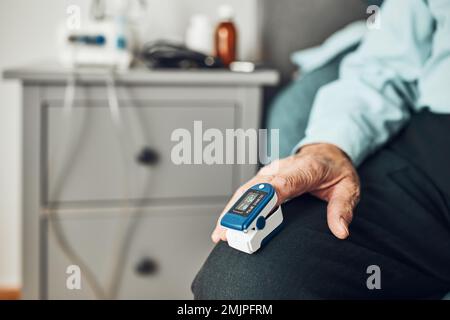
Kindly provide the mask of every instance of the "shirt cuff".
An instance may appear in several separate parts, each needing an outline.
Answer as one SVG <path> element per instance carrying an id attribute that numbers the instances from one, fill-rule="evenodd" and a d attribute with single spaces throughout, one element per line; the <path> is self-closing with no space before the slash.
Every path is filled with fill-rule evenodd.
<path id="1" fill-rule="evenodd" d="M 336 125 L 336 123 L 326 126 L 322 126 L 315 128 L 308 128 L 306 135 L 292 150 L 292 154 L 297 153 L 300 148 L 306 145 L 312 144 L 325 143 L 334 145 L 347 154 L 355 166 L 359 166 L 364 160 L 370 152 L 373 142 L 371 138 L 366 135 L 355 125 Z"/>

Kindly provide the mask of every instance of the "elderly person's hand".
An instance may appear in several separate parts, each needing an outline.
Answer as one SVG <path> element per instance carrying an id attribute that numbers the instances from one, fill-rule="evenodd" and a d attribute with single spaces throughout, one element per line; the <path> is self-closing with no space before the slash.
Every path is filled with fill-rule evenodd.
<path id="1" fill-rule="evenodd" d="M 278 198 L 278 205 L 289 199 L 296 197 L 304 193 L 310 193 L 319 198 L 328 202 L 327 213 L 327 220 L 329 228 L 338 239 L 346 239 L 349 235 L 348 227 L 352 220 L 353 210 L 358 202 L 360 191 L 359 178 L 353 165 L 345 153 L 335 146 L 330 144 L 315 144 L 305 146 L 295 155 L 277 161 L 261 169 L 256 176 L 238 189 L 226 207 L 219 219 L 216 227 L 212 234 L 212 240 L 216 243 L 221 240 L 226 241 L 226 229 L 220 225 L 220 219 L 248 188 L 259 183 L 270 183 L 275 188 Z"/>

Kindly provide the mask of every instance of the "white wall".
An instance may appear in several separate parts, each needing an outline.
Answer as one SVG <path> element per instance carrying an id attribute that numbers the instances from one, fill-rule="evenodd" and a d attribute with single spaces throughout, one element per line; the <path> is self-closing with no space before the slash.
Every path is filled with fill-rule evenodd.
<path id="1" fill-rule="evenodd" d="M 21 198 L 20 171 L 21 155 L 20 118 L 21 94 L 19 82 L 0 80 L 0 227 L 0 287 L 20 285 L 20 206 Z M 87 10 L 89 0 L 0 0 L 0 70 L 13 66 L 29 63 L 34 61 L 56 56 L 55 34 L 57 25 L 65 19 L 66 9 L 69 4 L 79 4 L 85 14 Z M 175 40 L 181 40 L 190 15 L 194 13 L 205 13 L 214 18 L 217 5 L 230 2 L 237 10 L 237 23 L 240 30 L 240 58 L 247 59 L 258 57 L 259 51 L 259 39 L 257 31 L 257 13 L 256 8 L 257 0 L 148 0 L 148 28 L 144 31 L 148 40 L 165 37 Z"/>
<path id="2" fill-rule="evenodd" d="M 20 282 L 20 187 L 20 156 L 21 152 L 20 133 L 20 117 L 21 91 L 18 83 L 10 81 L 0 81 L 0 152 L 1 156 L 0 177 L 0 286 L 17 286 Z M 0 51 L 0 70 L 12 65 L 18 65 L 40 57 L 46 57 L 54 55 L 54 42 L 52 37 L 55 23 L 60 19 L 64 9 L 64 1 L 54 0 L 46 0 L 47 6 L 43 6 L 41 1 L 17 0 L 2 0 L 0 4 L 0 28 L 1 32 Z"/>

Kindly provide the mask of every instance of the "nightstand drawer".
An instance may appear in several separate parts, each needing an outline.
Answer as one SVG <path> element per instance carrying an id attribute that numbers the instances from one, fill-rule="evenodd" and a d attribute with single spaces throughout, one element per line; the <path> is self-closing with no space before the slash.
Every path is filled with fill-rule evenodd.
<path id="1" fill-rule="evenodd" d="M 159 101 L 145 100 L 121 101 L 121 127 L 114 126 L 113 117 L 105 101 L 100 100 L 86 101 L 77 101 L 70 118 L 64 121 L 62 101 L 51 101 L 46 104 L 44 117 L 48 127 L 46 134 L 47 157 L 46 162 L 46 199 L 50 202 L 87 202 L 91 204 L 97 202 L 119 201 L 124 199 L 139 200 L 167 200 L 172 198 L 213 197 L 225 197 L 230 195 L 235 187 L 233 179 L 236 166 L 221 164 L 194 164 L 194 154 L 208 144 L 202 140 L 203 136 L 194 136 L 194 121 L 200 121 L 203 133 L 209 128 L 216 128 L 225 134 L 225 129 L 234 128 L 240 124 L 235 124 L 236 112 L 236 104 L 230 101 Z M 181 154 L 172 150 L 181 140 L 172 141 L 172 134 L 179 129 L 190 132 L 190 138 L 184 149 L 190 151 L 191 164 L 178 165 L 173 161 L 172 152 L 176 155 Z M 144 148 L 151 153 L 150 165 L 146 166 L 138 163 L 137 157 Z"/>
<path id="2" fill-rule="evenodd" d="M 133 218 L 134 225 L 132 229 L 123 229 L 128 225 L 124 216 L 113 212 L 106 215 L 94 211 L 88 215 L 71 217 L 66 215 L 61 220 L 62 229 L 70 245 L 92 272 L 103 290 L 110 288 L 112 275 L 118 262 L 123 264 L 117 280 L 117 299 L 192 299 L 190 284 L 213 247 L 210 236 L 221 209 L 222 205 L 213 206 L 148 209 L 140 216 Z M 47 298 L 52 299 L 92 299 L 96 297 L 86 277 L 86 270 L 81 269 L 81 290 L 67 288 L 66 281 L 69 276 L 66 272 L 68 266 L 78 263 L 67 257 L 56 240 L 54 231 L 49 224 L 47 264 Z M 129 240 L 123 260 L 117 262 L 119 250 L 123 244 L 124 230 L 130 232 Z"/>

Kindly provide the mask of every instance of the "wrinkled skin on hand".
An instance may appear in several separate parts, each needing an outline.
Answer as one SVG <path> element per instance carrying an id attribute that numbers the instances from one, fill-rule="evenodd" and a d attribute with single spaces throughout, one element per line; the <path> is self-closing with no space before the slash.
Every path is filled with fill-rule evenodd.
<path id="1" fill-rule="evenodd" d="M 270 183 L 276 191 L 278 198 L 278 205 L 289 199 L 299 196 L 305 193 L 310 193 L 318 198 L 328 202 L 327 209 L 327 223 L 332 233 L 339 239 L 346 239 L 349 235 L 348 227 L 352 220 L 354 209 L 359 201 L 360 191 L 360 185 L 357 173 L 350 159 L 336 146 L 329 144 L 314 144 L 305 146 L 295 155 L 276 161 L 261 169 L 256 176 L 239 188 L 232 197 L 222 213 L 212 234 L 211 238 L 216 243 L 221 240 L 226 241 L 226 229 L 219 224 L 221 218 L 248 188 L 260 183 Z"/>

